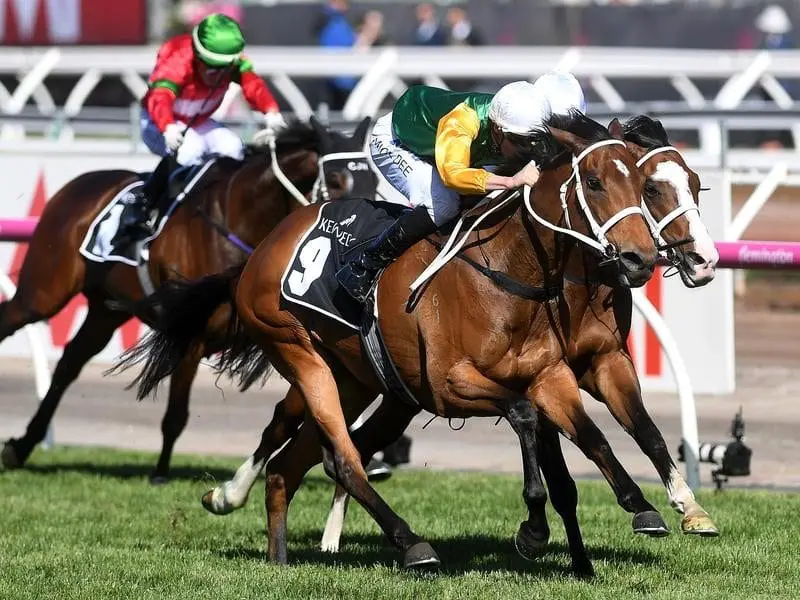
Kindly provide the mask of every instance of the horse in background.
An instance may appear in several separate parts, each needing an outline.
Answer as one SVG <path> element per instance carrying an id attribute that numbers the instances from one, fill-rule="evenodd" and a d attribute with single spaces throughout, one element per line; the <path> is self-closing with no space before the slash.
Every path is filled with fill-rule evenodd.
<path id="1" fill-rule="evenodd" d="M 67 343 L 54 371 L 50 387 L 22 437 L 9 440 L 3 448 L 0 459 L 5 468 L 21 468 L 37 444 L 42 441 L 63 394 L 80 373 L 85 364 L 108 344 L 114 332 L 134 316 L 153 327 L 158 316 L 151 312 L 135 312 L 133 306 L 146 295 L 136 267 L 116 262 L 97 263 L 88 260 L 78 252 L 91 224 L 112 199 L 140 176 L 126 169 L 87 172 L 66 183 L 47 204 L 29 244 L 14 297 L 0 303 L 0 342 L 27 324 L 52 318 L 76 295 L 83 292 L 88 302 L 87 316 L 75 336 Z M 244 161 L 218 160 L 180 205 L 150 246 L 147 273 L 156 291 L 167 281 L 194 279 L 222 271 L 246 259 L 248 248 L 254 248 L 285 217 L 301 205 L 277 178 L 267 148 L 250 146 Z M 362 120 L 351 137 L 327 130 L 312 117 L 310 125 L 295 121 L 275 140 L 275 154 L 281 171 L 308 198 L 314 189 L 323 197 L 334 198 L 357 190 L 362 194 L 374 194 L 377 179 L 369 169 L 359 168 L 368 164 L 364 149 L 370 118 Z M 150 481 L 154 483 L 167 482 L 173 446 L 187 423 L 190 392 L 204 350 L 187 354 L 171 377 L 168 403 L 162 423 L 163 445 Z M 223 309 L 208 324 L 207 346 L 209 354 L 223 335 L 227 312 Z"/>

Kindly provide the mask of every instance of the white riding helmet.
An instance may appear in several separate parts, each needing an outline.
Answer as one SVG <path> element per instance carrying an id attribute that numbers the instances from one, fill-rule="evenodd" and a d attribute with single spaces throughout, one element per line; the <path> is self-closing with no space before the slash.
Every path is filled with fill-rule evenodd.
<path id="1" fill-rule="evenodd" d="M 502 87 L 494 96 L 491 102 L 488 117 L 504 132 L 520 135 L 527 135 L 541 127 L 551 114 L 551 109 L 546 96 L 532 84 L 527 81 L 516 81 Z"/>
<path id="2" fill-rule="evenodd" d="M 537 78 L 533 85 L 536 91 L 547 98 L 552 114 L 567 115 L 569 111 L 575 109 L 584 114 L 587 110 L 583 91 L 577 79 L 570 73 L 563 71 L 551 71 Z"/>

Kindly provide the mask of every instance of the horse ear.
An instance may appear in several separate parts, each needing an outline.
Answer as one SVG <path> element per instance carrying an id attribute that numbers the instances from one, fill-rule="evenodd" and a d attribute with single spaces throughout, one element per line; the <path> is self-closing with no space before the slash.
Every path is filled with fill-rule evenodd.
<path id="1" fill-rule="evenodd" d="M 314 131 L 321 137 L 327 134 L 327 130 L 321 122 L 314 115 L 310 115 L 309 122 Z"/>
<path id="2" fill-rule="evenodd" d="M 309 122 L 314 131 L 317 135 L 319 139 L 321 149 L 325 152 L 331 147 L 331 141 L 330 134 L 327 128 L 313 115 L 310 116 Z"/>
<path id="3" fill-rule="evenodd" d="M 615 118 L 609 123 L 608 130 L 612 137 L 619 140 L 624 140 L 624 131 L 623 127 L 618 118 Z"/>
<path id="4" fill-rule="evenodd" d="M 572 154 L 576 156 L 582 152 L 588 145 L 586 141 L 582 138 L 565 130 L 560 129 L 548 125 L 547 128 L 550 134 L 557 142 L 571 150 Z"/>
<path id="5" fill-rule="evenodd" d="M 365 117 L 359 124 L 356 129 L 351 139 L 356 142 L 360 145 L 363 145 L 366 139 L 372 120 L 370 117 Z"/>

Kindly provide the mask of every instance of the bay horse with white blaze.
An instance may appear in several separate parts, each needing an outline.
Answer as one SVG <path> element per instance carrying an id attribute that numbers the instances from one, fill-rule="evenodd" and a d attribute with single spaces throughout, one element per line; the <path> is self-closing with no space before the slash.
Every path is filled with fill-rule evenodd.
<path id="1" fill-rule="evenodd" d="M 425 241 L 415 246 L 383 273 L 376 300 L 382 334 L 400 375 L 424 409 L 441 416 L 499 416 L 507 419 L 521 441 L 525 474 L 524 495 L 530 516 L 520 527 L 516 543 L 533 551 L 549 536 L 544 511 L 546 496 L 539 474 L 536 433 L 538 409 L 570 437 L 607 472 L 617 471 L 602 435 L 581 410 L 577 382 L 565 358 L 571 329 L 569 313 L 556 290 L 552 302 L 542 303 L 509 292 L 463 261 L 450 262 L 430 280 L 412 308 L 406 307 L 407 287 L 435 257 L 435 249 Z M 291 391 L 306 408 L 307 425 L 289 447 L 315 426 L 334 459 L 326 462 L 327 470 L 365 507 L 396 546 L 404 550 L 406 567 L 439 564 L 435 551 L 392 511 L 368 483 L 357 451 L 349 437 L 343 408 L 378 394 L 380 386 L 362 354 L 358 337 L 329 320 L 304 319 L 280 307 L 280 281 L 298 241 L 318 217 L 319 207 L 308 207 L 289 215 L 260 245 L 244 267 L 188 284 L 175 281 L 157 295 L 165 317 L 193 312 L 197 325 L 205 322 L 224 294 L 235 292 L 236 306 L 228 349 L 223 356 L 223 368 L 247 381 L 271 363 L 292 385 Z M 470 248 L 462 254 L 490 262 L 497 271 L 523 288 L 551 289 L 568 275 L 574 246 L 564 233 L 588 240 L 587 233 L 596 236 L 606 262 L 615 264 L 616 285 L 641 286 L 652 276 L 657 253 L 639 206 L 644 180 L 622 140 L 622 128 L 615 120 L 608 130 L 579 113 L 566 118 L 554 116 L 543 145 L 559 158 L 548 164 L 546 157 L 537 157 L 544 168 L 535 192 L 495 207 L 495 216 L 479 229 L 487 235 L 478 248 Z M 152 349 L 150 360 L 168 360 L 192 345 L 199 329 L 190 327 L 170 338 L 157 330 L 142 347 Z M 285 538 L 285 522 L 270 524 L 270 557 L 284 563 L 287 555 L 271 553 Z M 266 443 L 265 457 L 281 445 L 274 434 Z M 270 477 L 269 486 L 280 492 L 283 482 Z M 577 572 L 591 571 L 591 564 L 576 564 Z M 280 405 L 272 421 L 281 421 Z M 631 509 L 651 506 L 643 500 Z M 574 229 L 562 227 L 567 219 Z M 572 165 L 564 161 L 574 154 Z"/>
<path id="2" fill-rule="evenodd" d="M 124 170 L 86 172 L 64 185 L 47 205 L 38 224 L 20 272 L 18 288 L 14 297 L 0 304 L 0 342 L 25 325 L 54 317 L 75 294 L 83 293 L 88 299 L 88 313 L 76 336 L 67 344 L 54 372 L 50 387 L 22 437 L 7 441 L 0 457 L 5 468 L 22 467 L 35 446 L 43 439 L 64 391 L 78 376 L 84 365 L 107 345 L 115 330 L 136 315 L 149 325 L 155 324 L 155 315 L 145 312 L 134 315 L 130 307 L 145 295 L 135 268 L 121 263 L 97 263 L 86 260 L 78 251 L 91 223 L 118 192 L 136 180 L 137 174 Z M 228 159 L 218 161 L 202 188 L 187 196 L 150 247 L 148 273 L 156 290 L 166 281 L 195 278 L 222 271 L 247 257 L 242 247 L 255 247 L 284 217 L 301 205 L 276 178 L 267 150 L 250 148 L 243 164 Z M 278 136 L 275 149 L 281 171 L 308 197 L 316 182 L 319 192 L 334 198 L 355 189 L 369 197 L 375 190 L 375 176 L 367 169 L 348 170 L 348 163 L 368 164 L 364 147 L 370 119 L 363 119 L 351 138 L 327 130 L 312 118 L 312 127 L 296 122 Z M 169 401 L 162 424 L 163 446 L 150 481 L 158 484 L 167 480 L 173 446 L 187 423 L 190 389 L 203 353 L 213 353 L 214 341 L 222 338 L 227 317 L 223 309 L 208 325 L 207 346 L 185 356 L 171 378 Z M 233 236 L 245 246 L 230 243 Z"/>

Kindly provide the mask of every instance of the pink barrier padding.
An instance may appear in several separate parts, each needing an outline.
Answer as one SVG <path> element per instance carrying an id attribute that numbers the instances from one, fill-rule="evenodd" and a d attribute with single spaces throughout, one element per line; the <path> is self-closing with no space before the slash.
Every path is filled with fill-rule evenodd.
<path id="1" fill-rule="evenodd" d="M 767 269 L 800 269 L 800 243 L 791 242 L 740 241 L 738 242 L 714 242 L 721 256 L 717 266 L 723 268 L 750 269 L 762 268 Z"/>
<path id="2" fill-rule="evenodd" d="M 14 242 L 29 241 L 32 236 L 39 219 L 25 218 L 27 219 L 0 219 L 0 241 L 9 242 Z"/>
<path id="3" fill-rule="evenodd" d="M 718 268 L 751 269 L 800 269 L 800 242 L 741 241 L 737 242 L 714 242 L 720 254 Z M 30 240 L 38 222 L 34 217 L 23 219 L 0 219 L 0 242 L 25 242 Z"/>

